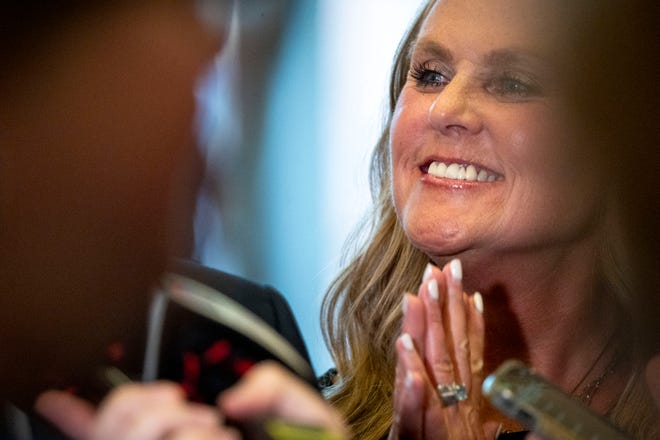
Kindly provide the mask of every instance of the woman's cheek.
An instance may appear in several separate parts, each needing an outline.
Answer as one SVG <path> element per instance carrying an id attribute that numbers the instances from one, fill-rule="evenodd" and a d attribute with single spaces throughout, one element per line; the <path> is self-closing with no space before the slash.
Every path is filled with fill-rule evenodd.
<path id="1" fill-rule="evenodd" d="M 395 168 L 401 165 L 411 165 L 405 162 L 414 161 L 415 155 L 419 153 L 420 149 L 425 146 L 425 138 L 428 130 L 428 118 L 424 117 L 424 113 L 420 110 L 423 104 L 417 99 L 410 98 L 404 91 L 398 101 L 392 119 L 390 131 L 390 145 L 392 157 L 392 163 Z"/>
<path id="2" fill-rule="evenodd" d="M 412 147 L 414 136 L 414 132 L 406 119 L 406 115 L 402 113 L 396 115 L 391 127 L 390 136 L 391 170 L 392 180 L 392 187 L 395 204 L 398 207 L 402 200 L 403 195 L 409 192 L 409 188 L 412 184 L 406 171 L 410 167 L 406 165 L 412 161 Z"/>

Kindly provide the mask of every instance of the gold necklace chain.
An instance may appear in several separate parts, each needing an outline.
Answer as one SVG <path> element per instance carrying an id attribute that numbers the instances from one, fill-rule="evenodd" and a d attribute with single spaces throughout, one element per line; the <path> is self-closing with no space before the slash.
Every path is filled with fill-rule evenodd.
<path id="1" fill-rule="evenodd" d="M 612 360 L 605 369 L 601 375 L 588 384 L 576 395 L 576 393 L 585 381 L 600 362 L 610 346 L 616 334 L 612 333 L 595 359 L 585 373 L 577 383 L 570 391 L 569 394 L 577 397 L 577 399 L 586 404 L 590 403 L 593 395 L 598 389 L 606 377 L 610 374 L 609 371 L 611 370 L 615 363 L 617 356 L 613 356 Z M 589 394 L 588 403 L 582 398 L 588 394 Z"/>
<path id="2" fill-rule="evenodd" d="M 587 384 L 580 392 L 576 397 L 580 402 L 589 407 L 594 396 L 606 378 L 613 374 L 615 371 L 619 358 L 618 354 L 615 353 L 611 360 L 606 367 L 600 376 L 595 379 Z"/>

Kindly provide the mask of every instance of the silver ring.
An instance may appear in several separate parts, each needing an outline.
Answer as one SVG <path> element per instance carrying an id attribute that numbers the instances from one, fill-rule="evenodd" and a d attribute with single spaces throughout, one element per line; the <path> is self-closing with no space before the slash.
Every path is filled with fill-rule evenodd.
<path id="1" fill-rule="evenodd" d="M 452 384 L 440 384 L 437 386 L 438 394 L 442 402 L 445 407 L 457 404 L 458 402 L 463 401 L 467 399 L 467 393 L 466 388 L 464 384 L 450 383 Z"/>

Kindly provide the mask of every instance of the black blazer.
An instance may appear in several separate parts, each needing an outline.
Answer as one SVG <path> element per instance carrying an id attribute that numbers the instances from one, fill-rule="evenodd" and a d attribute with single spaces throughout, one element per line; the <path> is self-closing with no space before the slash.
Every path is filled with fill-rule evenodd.
<path id="1" fill-rule="evenodd" d="M 257 346 L 251 340 L 241 339 L 241 335 L 230 334 L 225 327 L 206 318 L 186 311 L 174 309 L 168 311 L 165 324 L 166 328 L 162 345 L 159 378 L 176 381 L 182 384 L 190 399 L 214 404 L 217 394 L 233 384 L 254 363 L 267 359 L 275 359 L 273 355 Z M 192 261 L 178 260 L 172 262 L 169 270 L 205 284 L 223 293 L 247 308 L 269 324 L 295 347 L 308 363 L 309 356 L 298 326 L 289 305 L 280 293 L 271 287 L 262 285 L 216 270 L 201 265 Z M 46 422 L 34 415 L 30 415 L 28 421 L 33 439 L 61 440 L 65 438 Z M 0 401 L 0 440 L 15 440 L 13 427 L 15 422 L 11 407 Z M 304 378 L 312 385 L 316 385 L 313 378 Z"/>
<path id="2" fill-rule="evenodd" d="M 278 360 L 276 356 L 250 339 L 222 325 L 194 313 L 179 308 L 168 312 L 165 323 L 166 332 L 163 338 L 164 351 L 161 355 L 159 377 L 182 383 L 190 399 L 214 404 L 217 394 L 235 383 L 254 363 L 268 359 Z M 309 355 L 297 324 L 289 305 L 280 293 L 271 287 L 262 285 L 186 260 L 175 260 L 169 271 L 188 277 L 219 291 L 245 307 L 268 324 L 289 342 L 309 364 Z M 315 379 L 310 367 L 311 376 L 302 378 L 314 386 Z"/>
<path id="3" fill-rule="evenodd" d="M 287 302 L 280 292 L 269 286 L 258 284 L 230 274 L 204 266 L 189 260 L 175 260 L 172 265 L 172 271 L 196 280 L 213 288 L 225 294 L 247 308 L 269 324 L 295 347 L 304 358 L 309 362 L 309 355 L 295 318 Z"/>

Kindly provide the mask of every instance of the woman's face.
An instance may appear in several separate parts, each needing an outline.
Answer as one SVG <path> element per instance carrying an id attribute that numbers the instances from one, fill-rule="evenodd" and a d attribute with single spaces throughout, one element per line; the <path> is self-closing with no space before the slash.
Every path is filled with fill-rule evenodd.
<path id="1" fill-rule="evenodd" d="M 405 231 L 414 244 L 433 258 L 440 258 L 472 250 L 512 252 L 567 245 L 591 234 L 598 209 L 597 178 L 591 171 L 587 153 L 579 141 L 580 133 L 563 90 L 571 80 L 570 45 L 570 19 L 554 6 L 539 0 L 445 0 L 437 3 L 425 21 L 412 51 L 411 67 L 396 106 L 390 131 L 394 204 Z"/>

